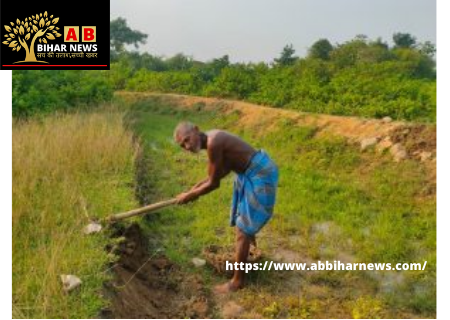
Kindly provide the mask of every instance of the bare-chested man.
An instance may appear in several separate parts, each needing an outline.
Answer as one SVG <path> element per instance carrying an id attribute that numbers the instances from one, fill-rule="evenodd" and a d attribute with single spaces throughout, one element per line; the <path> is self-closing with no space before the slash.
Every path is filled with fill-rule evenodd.
<path id="1" fill-rule="evenodd" d="M 251 244 L 256 245 L 255 235 L 269 220 L 272 216 L 278 180 L 278 169 L 275 164 L 263 150 L 257 150 L 233 134 L 220 130 L 212 130 L 205 133 L 201 132 L 197 126 L 188 122 L 181 122 L 174 131 L 174 139 L 182 148 L 193 153 L 197 153 L 202 149 L 206 149 L 208 156 L 208 177 L 199 182 L 188 191 L 177 196 L 178 204 L 183 204 L 195 200 L 199 197 L 219 188 L 221 179 L 232 171 L 236 173 L 236 179 L 234 183 L 233 199 L 230 225 L 236 227 L 236 262 L 246 262 Z M 215 293 L 225 293 L 238 290 L 244 285 L 245 270 L 235 270 L 231 281 L 215 287 Z"/>

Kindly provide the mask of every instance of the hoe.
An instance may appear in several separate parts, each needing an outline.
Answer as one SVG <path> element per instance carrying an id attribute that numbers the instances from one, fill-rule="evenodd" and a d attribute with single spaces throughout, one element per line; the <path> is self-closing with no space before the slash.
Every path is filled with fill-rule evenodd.
<path id="1" fill-rule="evenodd" d="M 175 204 L 177 200 L 174 198 L 172 199 L 163 201 L 152 204 L 125 212 L 120 213 L 111 215 L 102 220 L 109 224 L 122 220 L 135 216 L 150 213 L 168 206 Z M 92 221 L 83 229 L 85 234 L 97 233 L 102 229 L 102 225 L 98 222 Z"/>

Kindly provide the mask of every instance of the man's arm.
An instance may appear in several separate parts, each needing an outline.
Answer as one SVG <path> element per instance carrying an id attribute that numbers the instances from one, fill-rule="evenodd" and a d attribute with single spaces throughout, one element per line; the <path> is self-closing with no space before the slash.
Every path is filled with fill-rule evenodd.
<path id="1" fill-rule="evenodd" d="M 208 178 L 207 178 L 203 180 L 194 185 L 189 191 L 190 192 L 194 190 L 205 183 L 210 179 Z"/>
<path id="2" fill-rule="evenodd" d="M 208 151 L 208 156 L 209 160 L 208 167 L 208 178 L 203 181 L 197 184 L 198 186 L 193 188 L 188 192 L 182 194 L 178 196 L 178 203 L 181 204 L 189 202 L 195 200 L 195 199 L 216 189 L 220 187 L 220 180 L 229 173 L 229 170 L 226 170 L 224 165 L 223 150 L 222 146 L 215 144 L 217 145 L 211 145 Z"/>

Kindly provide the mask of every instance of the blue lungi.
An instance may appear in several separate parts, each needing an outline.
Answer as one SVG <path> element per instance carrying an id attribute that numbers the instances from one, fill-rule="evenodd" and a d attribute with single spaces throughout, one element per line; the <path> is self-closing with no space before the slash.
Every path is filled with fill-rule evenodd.
<path id="1" fill-rule="evenodd" d="M 278 182 L 278 168 L 264 150 L 259 150 L 253 155 L 245 172 L 237 174 L 234 182 L 233 191 L 233 197 L 230 218 L 230 225 L 238 227 L 241 231 L 250 236 L 254 235 L 269 221 L 272 216 L 275 203 L 276 193 Z"/>

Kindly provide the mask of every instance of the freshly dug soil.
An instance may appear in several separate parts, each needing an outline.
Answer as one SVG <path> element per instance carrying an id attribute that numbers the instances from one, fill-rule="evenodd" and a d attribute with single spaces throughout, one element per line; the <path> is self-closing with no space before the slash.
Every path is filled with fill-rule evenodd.
<path id="1" fill-rule="evenodd" d="M 226 262 L 233 263 L 235 262 L 235 252 L 234 248 L 230 246 L 226 247 L 215 245 L 209 245 L 203 249 L 203 254 L 208 264 L 213 267 L 216 272 L 220 274 L 227 274 L 230 278 L 233 274 L 233 270 L 226 270 Z M 261 250 L 251 245 L 249 254 L 248 258 L 248 262 L 252 263 L 261 260 L 262 256 Z"/>
<path id="2" fill-rule="evenodd" d="M 110 298 L 111 304 L 110 308 L 102 310 L 101 318 L 207 318 L 211 309 L 209 299 L 200 276 L 183 274 L 179 267 L 173 263 L 166 257 L 155 249 L 153 254 L 148 242 L 138 225 L 134 224 L 124 230 L 122 236 L 126 239 L 117 250 L 120 254 L 120 259 L 114 267 L 115 279 L 106 285 L 105 294 Z"/>

